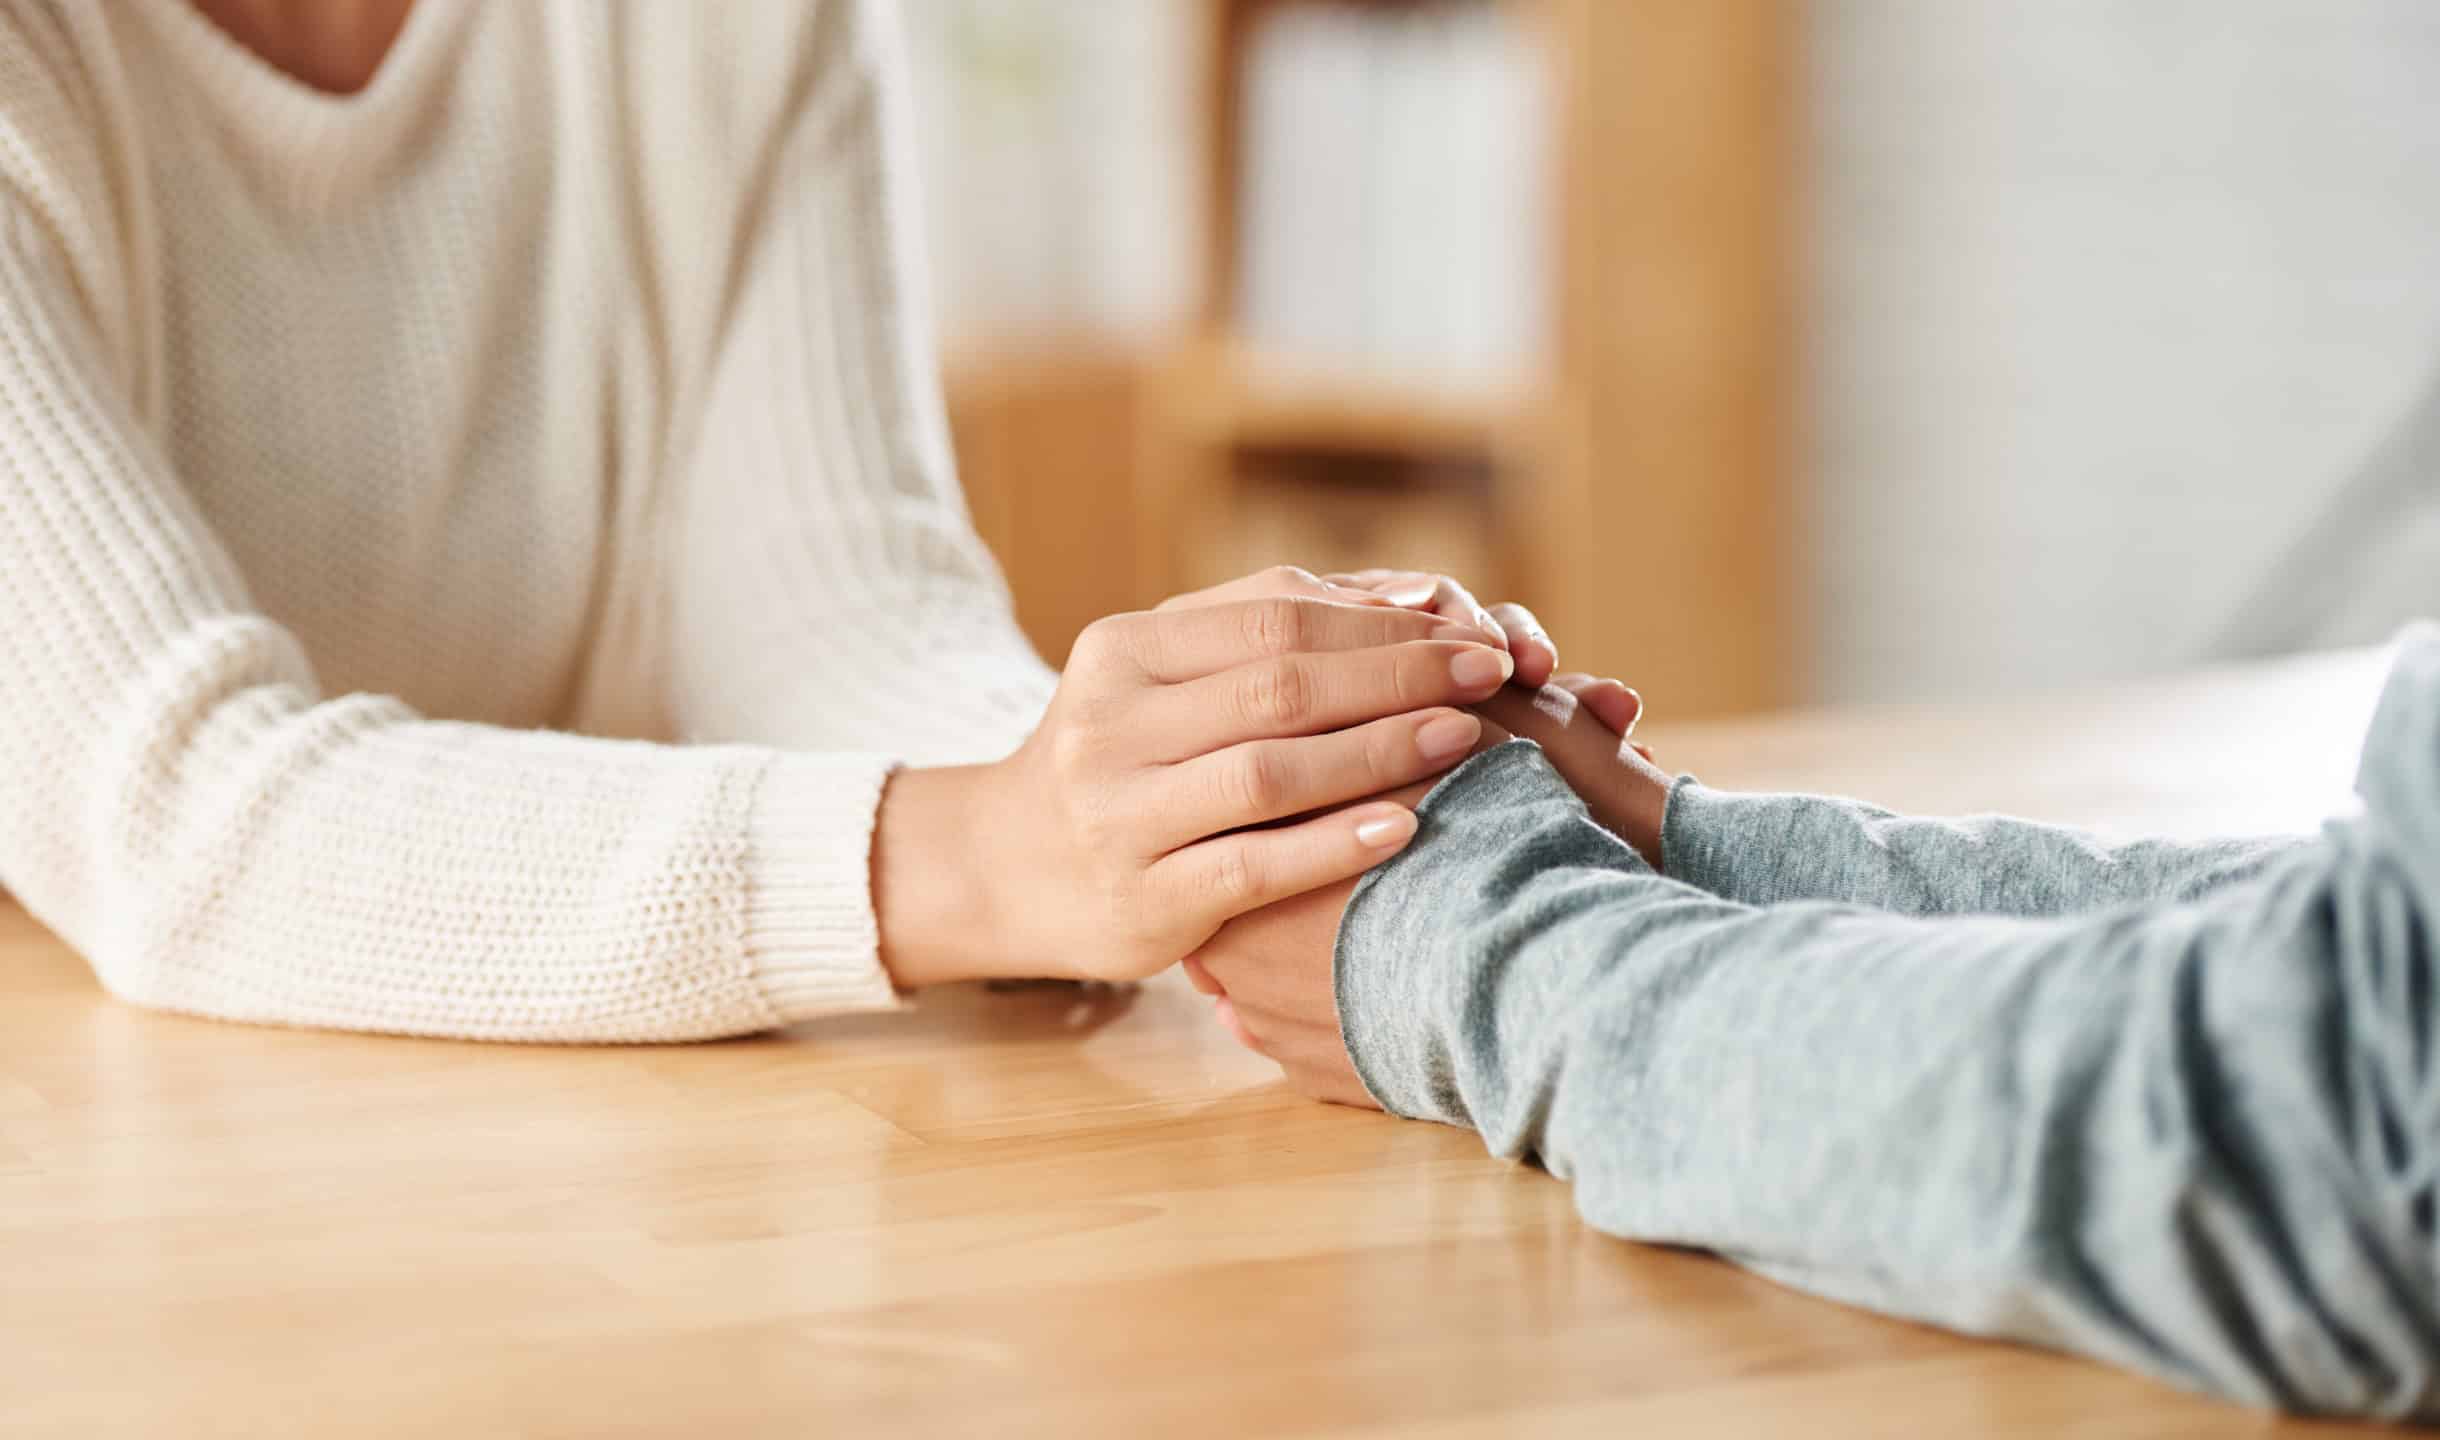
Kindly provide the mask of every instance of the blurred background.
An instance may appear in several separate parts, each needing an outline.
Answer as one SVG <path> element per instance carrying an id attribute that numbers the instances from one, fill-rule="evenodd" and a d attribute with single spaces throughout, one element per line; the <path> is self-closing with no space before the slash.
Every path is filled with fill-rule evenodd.
<path id="1" fill-rule="evenodd" d="M 2421 0 L 907 0 L 935 290 L 962 475 L 1036 642 L 1055 662 L 1084 621 L 1270 563 L 1438 567 L 1541 610 L 1571 664 L 1626 677 L 1671 718 L 1819 701 L 2055 691 L 2204 662 L 2377 639 L 2440 597 L 2440 6 Z"/>

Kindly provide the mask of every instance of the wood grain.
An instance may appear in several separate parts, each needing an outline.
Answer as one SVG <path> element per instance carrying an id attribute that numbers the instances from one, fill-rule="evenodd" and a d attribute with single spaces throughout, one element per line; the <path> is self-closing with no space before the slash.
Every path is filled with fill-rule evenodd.
<path id="1" fill-rule="evenodd" d="M 1254 1434 L 2205 1435 L 2313 1433 L 2066 1358 L 1954 1338 L 1797 1296 L 1702 1256 L 1610 1241 L 1575 1222 L 1562 1184 L 1487 1157 L 1470 1135 L 1297 1101 L 1220 1036 L 1174 977 L 1131 991 L 941 992 L 907 1013 L 733 1043 L 680 1048 L 516 1049 L 245 1028 L 140 1012 L 105 998 L 75 955 L 19 911 L 0 904 L 0 1435 Z M 2350 655 L 2212 676 L 2086 702 L 1860 712 L 1654 733 L 1719 783 L 1833 784 L 1909 804 L 1973 795 L 2063 818 L 2290 828 L 2340 802 L 2381 659 Z"/>
<path id="2" fill-rule="evenodd" d="M 1534 454 L 1512 518 L 1519 592 L 1595 673 L 1631 673 L 1705 715 L 1769 710 L 1794 696 L 1796 532 L 1788 508 L 1801 495 L 1790 474 L 1797 173 L 1794 88 L 1800 17 L 1779 0 L 1545 0 L 1543 19 L 1557 64 L 1560 129 L 1556 368 L 1544 424 L 1527 432 Z"/>
<path id="3" fill-rule="evenodd" d="M 944 389 L 962 488 L 977 530 L 1003 566 L 1021 628 L 1038 652 L 1055 665 L 1062 662 L 1082 628 L 1103 616 L 1152 606 L 1181 587 L 1165 547 L 1143 543 L 1168 518 L 1145 493 L 1147 478 L 1175 469 L 1162 448 L 1172 442 L 1152 409 L 1154 366 L 1123 349 L 1069 347 L 1004 353 L 961 349 L 944 365 Z"/>

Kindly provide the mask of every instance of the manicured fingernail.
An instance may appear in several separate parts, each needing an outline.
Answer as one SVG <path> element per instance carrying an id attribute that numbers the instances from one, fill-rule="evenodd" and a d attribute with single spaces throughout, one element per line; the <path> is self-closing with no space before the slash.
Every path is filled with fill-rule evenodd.
<path id="1" fill-rule="evenodd" d="M 1398 809 L 1381 813 L 1358 824 L 1355 833 L 1359 843 L 1369 848 L 1387 848 L 1403 843 L 1414 834 L 1417 822 L 1412 812 Z"/>
<path id="2" fill-rule="evenodd" d="M 1421 580 L 1392 586 L 1382 591 L 1392 602 L 1403 607 L 1414 608 L 1430 603 L 1437 595 L 1437 586 L 1429 580 Z"/>
<path id="3" fill-rule="evenodd" d="M 1436 718 L 1421 726 L 1416 735 L 1417 748 L 1427 761 L 1441 761 L 1463 752 L 1473 745 L 1481 730 L 1481 720 L 1471 715 L 1453 714 Z"/>
<path id="4" fill-rule="evenodd" d="M 1461 653 L 1451 661 L 1451 677 L 1461 689 L 1474 690 L 1489 689 L 1505 682 L 1514 669 L 1514 660 L 1505 652 L 1476 646 Z"/>

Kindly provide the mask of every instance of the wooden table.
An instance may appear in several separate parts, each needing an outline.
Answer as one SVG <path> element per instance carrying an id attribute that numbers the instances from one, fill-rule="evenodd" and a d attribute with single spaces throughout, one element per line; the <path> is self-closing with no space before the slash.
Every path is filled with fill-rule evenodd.
<path id="1" fill-rule="evenodd" d="M 1704 1257 L 1613 1242 L 1578 1224 L 1560 1183 L 1487 1157 L 1469 1134 L 1298 1101 L 1219 1035 L 1175 976 L 1125 994 L 941 992 L 907 1016 L 852 1020 L 744 1042 L 682 1048 L 524 1049 L 253 1029 L 146 1014 L 108 1000 L 66 948 L 0 901 L 0 1434 L 1244 1434 L 2048 1435 L 2079 1427 L 2117 1437 L 2306 1432 L 2071 1359 L 1948 1336 L 1801 1297 Z M 2353 653 L 2184 680 L 2099 700 L 1849 712 L 1654 735 L 1664 757 L 1726 784 L 1839 787 L 1909 807 L 1985 807 L 2165 827 L 2304 828 L 2343 799 L 2382 658 Z"/>

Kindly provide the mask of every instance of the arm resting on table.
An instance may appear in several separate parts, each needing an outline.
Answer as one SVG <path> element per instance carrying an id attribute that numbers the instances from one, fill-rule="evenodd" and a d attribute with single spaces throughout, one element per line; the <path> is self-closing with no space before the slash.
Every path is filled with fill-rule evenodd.
<path id="1" fill-rule="evenodd" d="M 1795 900 L 1830 900 L 1907 914 L 2064 915 L 2142 899 L 2189 900 L 2260 873 L 2273 860 L 2307 842 L 2302 836 L 2179 842 L 2162 839 L 2108 840 L 2091 832 L 1998 816 L 1935 819 L 1900 815 L 1858 801 L 1814 795 L 1717 791 L 1682 776 L 1672 788 L 1661 837 L 1667 874 L 1723 898 L 1759 906 Z"/>
<path id="2" fill-rule="evenodd" d="M 1340 932 L 1338 987 L 1345 1038 L 1368 1087 L 1392 1112 L 1478 1128 L 1498 1153 L 1535 1156 L 1575 1188 L 1587 1221 L 1624 1237 L 1709 1247 L 1803 1289 L 1971 1331 L 2059 1345 L 2231 1396 L 2300 1408 L 2404 1416 L 2440 1416 L 2440 1308 L 2435 1308 L 2432 1191 L 2440 1160 L 2440 1079 L 2430 1058 L 2439 875 L 2403 862 L 2381 807 L 2210 900 L 2047 921 L 1997 917 L 1926 920 L 1813 902 L 1758 911 L 1659 876 L 1593 821 L 1533 748 L 1518 743 L 1470 761 L 1426 802 L 1419 841 L 1360 885 Z M 2422 809 L 2440 809 L 2439 745 L 2425 744 Z"/>

